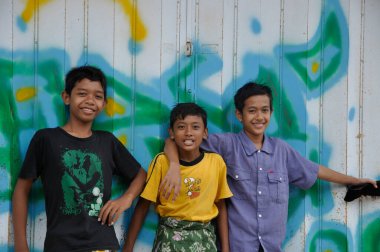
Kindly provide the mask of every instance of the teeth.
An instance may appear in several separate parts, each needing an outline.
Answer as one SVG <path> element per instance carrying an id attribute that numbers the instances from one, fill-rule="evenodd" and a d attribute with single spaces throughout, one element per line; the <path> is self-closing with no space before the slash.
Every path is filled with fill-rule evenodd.
<path id="1" fill-rule="evenodd" d="M 87 108 L 83 108 L 83 111 L 87 113 L 92 113 L 95 112 L 91 109 Z"/>
<path id="2" fill-rule="evenodd" d="M 191 140 L 185 140 L 184 143 L 186 145 L 192 145 L 193 143 L 193 141 Z"/>

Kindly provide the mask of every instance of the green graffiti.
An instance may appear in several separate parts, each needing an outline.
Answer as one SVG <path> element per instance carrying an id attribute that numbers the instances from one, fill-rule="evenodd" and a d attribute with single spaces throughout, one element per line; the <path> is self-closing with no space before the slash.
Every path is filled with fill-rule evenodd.
<path id="1" fill-rule="evenodd" d="M 346 234 L 336 230 L 332 230 L 330 229 L 328 230 L 319 230 L 314 236 L 311 241 L 309 250 L 307 250 L 311 252 L 322 251 L 337 251 L 334 249 L 338 249 L 338 251 L 344 252 L 348 251 L 348 243 L 347 239 Z M 322 248 L 318 248 L 318 244 L 322 239 Z"/>
<path id="2" fill-rule="evenodd" d="M 324 28 L 324 34 L 320 38 L 318 42 L 309 50 L 302 51 L 298 52 L 286 53 L 285 57 L 290 63 L 305 85 L 311 90 L 319 88 L 322 82 L 325 82 L 333 76 L 341 65 L 342 55 L 342 44 L 341 37 L 342 37 L 339 25 L 338 19 L 335 13 L 330 13 L 327 18 Z M 330 50 L 331 50 L 330 54 L 333 54 L 328 62 L 320 62 L 324 56 L 320 55 L 321 53 Z M 304 62 L 308 59 L 313 62 L 317 61 L 318 63 L 311 64 L 312 69 L 308 69 Z M 319 71 L 321 72 L 317 78 L 311 78 L 312 75 L 317 73 Z M 323 65 L 323 70 L 317 70 L 316 65 Z"/>
<path id="3" fill-rule="evenodd" d="M 362 235 L 362 251 L 365 252 L 376 252 L 380 251 L 380 238 L 379 240 L 380 234 L 380 219 L 378 218 L 368 224 L 364 231 Z"/>
<path id="4" fill-rule="evenodd" d="M 261 82 L 265 83 L 271 87 L 273 92 L 273 105 L 274 109 L 273 116 L 279 123 L 277 132 L 274 133 L 274 135 L 280 136 L 285 139 L 298 139 L 304 141 L 306 140 L 306 134 L 301 132 L 298 123 L 297 117 L 294 111 L 291 103 L 289 99 L 285 95 L 281 95 L 282 89 L 275 73 L 271 70 L 260 66 L 259 71 L 258 78 Z"/>

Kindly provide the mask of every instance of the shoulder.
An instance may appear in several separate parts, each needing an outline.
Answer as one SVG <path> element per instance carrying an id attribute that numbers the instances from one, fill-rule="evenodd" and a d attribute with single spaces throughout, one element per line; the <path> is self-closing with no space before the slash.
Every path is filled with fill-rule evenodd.
<path id="1" fill-rule="evenodd" d="M 46 139 L 52 137 L 56 137 L 58 133 L 59 135 L 61 130 L 59 127 L 55 127 L 57 128 L 46 128 L 40 129 L 36 131 L 33 137 L 35 139 Z"/>
<path id="2" fill-rule="evenodd" d="M 94 130 L 93 133 L 102 143 L 106 143 L 110 144 L 110 143 L 114 145 L 123 145 L 117 137 L 112 133 L 108 131 L 100 130 Z"/>
<path id="3" fill-rule="evenodd" d="M 207 151 L 203 152 L 205 153 L 205 158 L 209 160 L 211 160 L 215 162 L 224 164 L 225 163 L 224 160 L 220 154 L 212 152 L 208 152 Z"/>
<path id="4" fill-rule="evenodd" d="M 111 132 L 103 130 L 94 130 L 94 132 L 93 130 L 94 134 L 100 137 L 108 138 L 112 139 L 110 138 L 116 138 Z"/>
<path id="5" fill-rule="evenodd" d="M 266 140 L 273 148 L 278 149 L 292 149 L 292 148 L 288 143 L 283 140 L 279 138 L 275 137 L 266 136 Z"/>

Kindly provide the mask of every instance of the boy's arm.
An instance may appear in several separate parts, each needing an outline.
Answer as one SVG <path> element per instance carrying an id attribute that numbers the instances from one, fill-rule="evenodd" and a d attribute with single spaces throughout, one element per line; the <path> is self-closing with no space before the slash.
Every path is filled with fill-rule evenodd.
<path id="1" fill-rule="evenodd" d="M 145 184 L 146 176 L 146 171 L 141 167 L 138 173 L 129 186 L 126 192 L 122 196 L 115 200 L 109 200 L 102 208 L 100 212 L 98 217 L 98 221 L 101 221 L 102 225 L 106 223 L 106 221 L 108 225 L 113 225 L 118 219 L 123 212 L 130 207 L 133 201 L 142 191 Z M 107 221 L 108 218 L 108 223 Z"/>
<path id="2" fill-rule="evenodd" d="M 318 174 L 318 178 L 331 182 L 347 185 L 352 184 L 357 184 L 368 183 L 372 184 L 376 189 L 377 187 L 376 181 L 372 180 L 373 179 L 361 178 L 357 178 L 352 176 L 348 176 L 344 174 L 335 171 L 324 166 L 320 165 L 319 168 Z"/>
<path id="3" fill-rule="evenodd" d="M 123 252 L 132 252 L 136 240 L 138 236 L 138 234 L 142 226 L 148 212 L 150 204 L 150 201 L 140 197 L 134 211 L 132 218 L 132 220 L 129 226 L 127 235 L 125 238 L 125 242 L 123 248 Z"/>
<path id="4" fill-rule="evenodd" d="M 174 201 L 177 197 L 179 195 L 181 184 L 180 168 L 178 151 L 177 147 L 175 143 L 172 139 L 168 138 L 165 141 L 164 153 L 168 158 L 170 162 L 168 171 L 160 185 L 159 190 L 167 200 L 170 196 L 170 195 L 173 190 L 173 196 L 172 200 Z"/>
<path id="5" fill-rule="evenodd" d="M 14 232 L 14 247 L 16 252 L 25 252 L 29 251 L 29 250 L 26 238 L 27 210 L 28 212 L 28 199 L 31 188 L 33 183 L 33 179 L 24 179 L 18 178 L 14 191 L 12 201 L 12 209 L 13 215 L 12 213 Z"/>
<path id="6" fill-rule="evenodd" d="M 217 226 L 220 244 L 220 248 L 222 252 L 228 252 L 229 250 L 229 242 L 228 229 L 227 210 L 224 198 L 215 203 L 217 204 L 218 209 L 219 213 L 217 217 Z"/>

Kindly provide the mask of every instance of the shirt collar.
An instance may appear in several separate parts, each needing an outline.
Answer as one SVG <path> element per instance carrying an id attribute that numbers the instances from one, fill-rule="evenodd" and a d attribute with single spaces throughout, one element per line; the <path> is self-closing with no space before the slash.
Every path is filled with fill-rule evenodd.
<path id="1" fill-rule="evenodd" d="M 245 151 L 246 155 L 253 155 L 254 152 L 258 151 L 253 143 L 243 130 L 239 133 L 239 137 Z M 264 135 L 264 141 L 262 147 L 260 151 L 262 151 L 268 153 L 272 153 L 273 147 L 269 137 L 266 135 Z"/>

